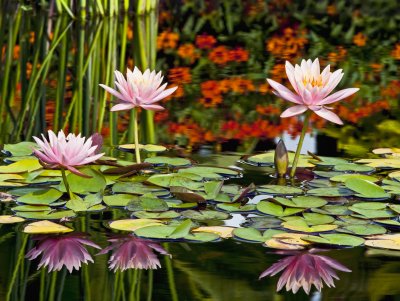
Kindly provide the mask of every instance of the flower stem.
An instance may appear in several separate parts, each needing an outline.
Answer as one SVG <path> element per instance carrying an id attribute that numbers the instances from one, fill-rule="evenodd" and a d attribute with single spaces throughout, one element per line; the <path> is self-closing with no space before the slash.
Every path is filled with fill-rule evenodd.
<path id="1" fill-rule="evenodd" d="M 295 175 L 297 166 L 300 154 L 304 140 L 306 132 L 307 132 L 310 116 L 310 111 L 307 111 L 304 119 L 303 126 L 301 134 L 296 151 L 294 159 L 292 165 L 290 176 L 292 179 Z"/>
<path id="2" fill-rule="evenodd" d="M 133 127 L 134 133 L 135 151 L 136 161 L 139 165 L 141 163 L 140 152 L 139 144 L 138 129 L 138 116 L 139 118 L 138 112 L 136 108 L 134 108 L 134 118 Z"/>
<path id="3" fill-rule="evenodd" d="M 64 185 L 68 194 L 71 200 L 73 197 L 67 180 L 66 173 L 64 168 L 61 168 L 61 171 Z"/>

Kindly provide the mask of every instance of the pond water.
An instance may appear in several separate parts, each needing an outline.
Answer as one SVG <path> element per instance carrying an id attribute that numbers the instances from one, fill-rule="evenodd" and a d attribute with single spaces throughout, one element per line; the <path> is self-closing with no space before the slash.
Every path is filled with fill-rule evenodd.
<path id="1" fill-rule="evenodd" d="M 385 150 L 388 161 L 375 161 L 353 164 L 323 156 L 344 156 L 350 160 L 379 157 L 369 152 L 377 147 L 398 147 L 399 123 L 398 116 L 400 46 L 398 4 L 391 0 L 385 5 L 373 0 L 344 6 L 345 2 L 281 1 L 161 1 L 159 10 L 143 17 L 132 14 L 101 18 L 91 17 L 83 21 L 74 20 L 68 15 L 58 16 L 52 3 L 43 10 L 31 3 L 0 1 L 0 74 L 0 143 L 5 144 L 0 171 L 1 215 L 15 215 L 27 219 L 22 223 L 0 225 L 0 300 L 358 300 L 398 300 L 400 293 L 399 237 L 386 245 L 368 237 L 369 247 L 361 246 L 368 235 L 397 233 L 400 226 L 398 200 L 400 195 L 398 149 Z M 300 165 L 314 171 L 303 171 L 295 181 L 275 178 L 271 153 L 263 157 L 247 157 L 273 149 L 281 137 L 289 150 L 295 151 L 303 118 L 278 118 L 288 104 L 275 96 L 265 81 L 266 77 L 287 83 L 284 67 L 285 59 L 297 64 L 303 58 L 319 57 L 322 67 L 330 63 L 333 70 L 343 68 L 345 75 L 339 88 L 360 87 L 357 95 L 333 106 L 346 125 L 341 127 L 328 123 L 314 114 L 311 119 L 313 130 L 307 134 Z M 171 149 L 167 156 L 193 159 L 206 168 L 167 185 L 155 176 L 175 172 L 191 163 L 165 162 L 164 153 L 143 153 L 154 166 L 145 168 L 140 173 L 120 178 L 127 171 L 105 172 L 115 166 L 129 166 L 134 160 L 133 152 L 122 152 L 115 146 L 134 142 L 130 112 L 110 112 L 111 98 L 98 84 L 114 85 L 114 70 L 124 70 L 143 63 L 142 49 L 147 52 L 148 66 L 162 71 L 170 86 L 178 86 L 177 92 L 162 102 L 166 109 L 154 115 L 155 125 L 148 125 L 149 116 L 142 110 L 140 124 L 142 141 L 167 145 Z M 89 173 L 96 179 L 88 185 L 85 179 L 67 175 L 74 192 L 94 207 L 90 210 L 77 210 L 76 203 L 65 207 L 68 198 L 60 173 L 49 171 L 45 174 L 40 164 L 27 172 L 7 164 L 25 159 L 24 168 L 32 165 L 29 146 L 14 143 L 31 140 L 48 129 L 80 132 L 87 136 L 99 131 L 104 136 L 106 155 L 118 159 L 97 164 Z M 179 230 L 174 240 L 171 233 L 157 240 L 149 230 L 135 229 L 135 234 L 146 239 L 136 241 L 128 230 L 110 226 L 110 222 L 132 218 L 156 217 Z M 58 212 L 53 221 L 75 230 L 68 234 L 31 235 L 23 233 L 29 223 Z M 201 232 L 197 238 L 188 231 L 201 225 L 245 228 L 261 232 L 234 233 L 232 238 L 221 238 L 222 234 Z M 114 270 L 119 263 L 123 267 L 133 255 L 145 267 L 162 266 L 157 269 Z M 289 267 L 273 276 L 259 277 L 270 267 L 286 261 Z M 348 182 L 331 178 L 349 173 L 362 173 L 361 182 Z M 294 292 L 277 291 L 277 283 L 285 274 Z M 309 236 L 306 248 L 297 236 L 281 237 L 273 241 L 268 229 L 274 234 Z M 324 233 L 350 235 L 336 241 L 322 242 Z M 199 205 L 188 200 L 187 191 L 172 191 L 174 186 L 194 191 Z M 224 186 L 213 194 L 202 183 L 222 182 Z M 191 211 L 202 212 L 206 208 L 219 217 L 201 219 Z M 92 257 L 93 261 L 69 272 L 66 267 L 58 269 L 57 264 L 63 263 L 69 268 Z M 307 193 L 307 206 L 292 203 L 295 195 Z M 142 188 L 142 183 L 149 175 L 158 188 Z M 144 33 L 141 28 L 157 19 L 158 25 Z M 98 253 L 112 244 L 116 247 L 105 254 Z M 318 154 L 322 161 L 306 155 L 307 151 Z M 322 278 L 325 284 L 320 292 L 315 288 Z M 299 188 L 301 192 L 283 191 L 284 187 Z M 364 187 L 363 178 L 378 184 Z M 44 191 L 49 194 L 50 184 L 52 196 L 35 197 Z M 309 295 L 300 287 L 312 284 Z M 236 212 L 225 203 L 237 202 Z M 160 213 L 177 214 L 165 219 Z M 290 214 L 276 212 L 281 210 L 295 210 Z M 150 201 L 134 196 L 146 194 Z M 326 287 L 337 274 L 333 287 Z M 192 223 L 189 227 L 182 225 L 186 219 Z M 44 254 L 34 254 L 41 246 Z M 48 265 L 59 271 L 50 273 Z M 257 186 L 243 192 L 252 183 Z M 261 243 L 270 241 L 269 248 Z M 281 197 L 291 200 L 289 205 Z M 268 208 L 257 206 L 263 202 Z"/>

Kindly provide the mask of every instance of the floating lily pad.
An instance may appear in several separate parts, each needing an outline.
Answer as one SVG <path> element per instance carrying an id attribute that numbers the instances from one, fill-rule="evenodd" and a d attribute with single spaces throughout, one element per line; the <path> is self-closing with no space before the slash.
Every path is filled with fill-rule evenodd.
<path id="1" fill-rule="evenodd" d="M 181 173 L 183 174 L 164 174 L 154 175 L 147 179 L 146 182 L 155 185 L 168 188 L 171 186 L 185 187 L 185 188 L 193 190 L 198 190 L 203 188 L 203 184 L 194 180 L 200 181 L 202 178 L 196 175 L 192 174 L 187 174 Z"/>
<path id="2" fill-rule="evenodd" d="M 46 211 L 50 212 L 52 210 L 51 207 L 50 207 L 46 205 L 20 205 L 10 208 L 15 212 L 21 211 L 30 212 Z"/>
<path id="3" fill-rule="evenodd" d="M 274 216 L 282 217 L 285 216 L 293 215 L 297 213 L 301 212 L 305 209 L 303 208 L 286 208 L 282 206 L 269 201 L 268 202 L 264 201 L 261 201 L 257 206 L 257 210 L 261 212 L 262 213 Z"/>
<path id="4" fill-rule="evenodd" d="M 122 193 L 127 194 L 142 195 L 150 193 L 151 194 L 155 196 L 164 196 L 169 195 L 169 191 L 165 189 L 161 188 L 157 186 L 147 185 L 145 185 L 139 182 L 118 182 L 113 185 L 112 190 L 115 193 Z"/>
<path id="5" fill-rule="evenodd" d="M 347 160 L 340 158 L 335 157 L 331 157 L 319 156 L 318 158 L 321 160 L 310 159 L 309 162 L 317 166 L 324 167 L 332 167 L 339 164 L 347 164 L 348 162 Z"/>
<path id="6" fill-rule="evenodd" d="M 20 217 L 9 215 L 0 215 L 0 224 L 12 224 L 22 222 L 26 220 Z"/>
<path id="7" fill-rule="evenodd" d="M 370 237 L 365 241 L 365 245 L 370 247 L 395 250 L 400 250 L 400 234 L 398 233 L 396 234 L 390 234 L 378 235 Z"/>
<path id="8" fill-rule="evenodd" d="M 110 228 L 117 230 L 128 231 L 132 232 L 142 228 L 163 225 L 161 221 L 153 219 L 122 219 L 124 220 L 119 220 L 113 221 L 109 223 Z"/>
<path id="9" fill-rule="evenodd" d="M 303 194 L 303 190 L 299 188 L 295 187 L 276 185 L 262 185 L 256 188 L 259 193 L 264 193 L 274 195 L 289 195 L 287 196 Z"/>
<path id="10" fill-rule="evenodd" d="M 318 213 L 315 213 L 303 212 L 302 216 L 291 216 L 283 217 L 281 218 L 285 221 L 300 220 L 304 220 L 309 225 L 320 225 L 333 223 L 336 220 L 332 216 Z"/>
<path id="11" fill-rule="evenodd" d="M 375 169 L 372 167 L 364 165 L 351 163 L 346 163 L 344 164 L 338 164 L 334 166 L 334 170 L 336 171 L 347 172 L 351 172 L 366 173 L 373 172 Z"/>
<path id="12" fill-rule="evenodd" d="M 348 210 L 347 206 L 341 205 L 325 205 L 325 206 L 318 208 L 312 208 L 311 210 L 316 213 L 318 213 L 332 215 L 338 216 L 343 215 L 347 215 L 351 214 L 351 211 Z"/>
<path id="13" fill-rule="evenodd" d="M 311 244 L 301 238 L 306 235 L 304 234 L 292 233 L 283 233 L 279 234 L 273 235 L 273 237 L 267 241 L 266 240 L 265 246 L 276 249 L 287 250 L 301 250 Z"/>
<path id="14" fill-rule="evenodd" d="M 127 210 L 132 211 L 141 211 L 160 212 L 167 211 L 169 208 L 167 203 L 163 200 L 145 195 L 138 198 L 136 198 L 130 201 L 128 205 L 126 207 Z"/>
<path id="15" fill-rule="evenodd" d="M 302 237 L 302 239 L 310 242 L 319 244 L 335 246 L 348 247 L 355 247 L 363 244 L 365 240 L 362 238 L 353 235 L 345 234 L 321 234 L 318 236 L 306 236 Z"/>
<path id="16" fill-rule="evenodd" d="M 43 168 L 42 167 L 42 166 L 36 158 L 28 158 L 30 159 L 26 159 L 20 160 L 14 163 L 4 166 L 0 166 L 0 174 L 5 173 L 11 173 L 18 174 L 26 172 L 29 172 Z"/>
<path id="17" fill-rule="evenodd" d="M 330 181 L 326 179 L 321 179 L 317 178 L 312 180 L 306 183 L 308 187 L 315 188 L 320 188 L 327 187 L 325 188 L 334 187 L 334 186 Z"/>
<path id="18" fill-rule="evenodd" d="M 273 166 L 274 164 L 274 156 L 275 152 L 268 152 L 264 153 L 250 156 L 243 161 L 252 165 L 267 166 Z M 297 167 L 313 167 L 315 166 L 307 161 L 312 157 L 304 155 L 300 155 Z M 289 162 L 293 162 L 294 157 L 294 153 L 290 152 L 288 154 L 289 158 Z M 289 163 L 289 166 L 291 166 L 291 163 Z"/>
<path id="19" fill-rule="evenodd" d="M 395 216 L 395 215 L 393 211 L 386 209 L 366 209 L 355 206 L 360 204 L 356 204 L 354 205 L 349 207 L 350 210 L 358 214 L 354 216 L 361 218 L 367 219 L 371 219 L 390 218 Z M 375 203 L 370 203 L 373 204 Z M 370 207 L 373 208 L 375 207 Z"/>
<path id="20" fill-rule="evenodd" d="M 31 223 L 26 226 L 25 227 L 23 231 L 24 233 L 33 234 L 47 234 L 66 233 L 71 232 L 74 230 L 68 227 L 46 220 L 43 221 L 40 221 Z"/>
<path id="21" fill-rule="evenodd" d="M 139 211 L 135 211 L 137 212 L 133 212 L 132 215 L 138 218 L 143 219 L 172 219 L 177 218 L 181 216 L 181 214 L 175 211 L 155 212 Z"/>
<path id="22" fill-rule="evenodd" d="M 375 177 L 368 175 L 358 174 L 354 173 L 356 174 L 343 174 L 332 177 L 330 180 L 336 182 L 342 182 L 342 183 L 346 182 L 346 180 L 353 178 L 355 178 L 365 180 L 371 182 L 375 182 L 379 181 L 379 179 Z"/>
<path id="23" fill-rule="evenodd" d="M 33 149 L 38 147 L 36 143 L 27 141 L 23 141 L 25 142 L 21 142 L 14 144 L 5 144 L 3 148 L 3 152 L 11 156 L 28 156 L 32 154 L 33 153 Z"/>
<path id="24" fill-rule="evenodd" d="M 338 197 L 351 196 L 354 194 L 351 190 L 343 188 L 332 187 L 330 188 L 317 188 L 309 190 L 307 192 L 308 195 L 312 195 L 322 197 Z"/>
<path id="25" fill-rule="evenodd" d="M 210 210 L 202 210 L 198 211 L 194 210 L 187 210 L 182 212 L 182 216 L 183 216 L 190 219 L 199 221 L 216 220 L 224 220 L 229 218 L 230 216 L 228 213 Z"/>
<path id="26" fill-rule="evenodd" d="M 236 177 L 241 174 L 240 173 L 239 171 L 233 169 L 227 168 L 208 166 L 193 166 L 195 167 L 191 167 L 183 169 L 178 170 L 178 173 L 189 173 L 198 175 L 205 179 L 221 179 L 225 177 Z"/>
<path id="27" fill-rule="evenodd" d="M 222 238 L 228 238 L 232 237 L 232 233 L 235 228 L 231 227 L 223 226 L 202 226 L 194 229 L 192 229 L 192 233 L 196 232 L 205 233 L 212 233 L 217 235 Z"/>
<path id="28" fill-rule="evenodd" d="M 162 152 L 167 150 L 168 149 L 164 146 L 160 145 L 147 144 L 145 145 L 139 144 L 139 149 L 148 152 Z M 119 145 L 118 148 L 124 151 L 128 151 L 132 152 L 135 151 L 135 144 L 126 144 L 122 145 Z"/>
<path id="29" fill-rule="evenodd" d="M 253 228 L 235 228 L 233 232 L 234 238 L 238 239 L 242 241 L 258 243 L 263 243 L 270 239 L 273 235 L 283 233 L 285 231 L 272 229 L 267 230 L 262 233 L 258 230 Z"/>
<path id="30" fill-rule="evenodd" d="M 170 189 L 171 194 L 175 196 L 178 199 L 184 202 L 206 203 L 206 199 L 201 194 L 197 193 L 194 192 L 184 187 L 175 186 L 171 186 Z"/>
<path id="31" fill-rule="evenodd" d="M 369 235 L 383 234 L 386 233 L 386 229 L 383 227 L 378 225 L 372 224 L 363 224 L 361 225 L 348 225 L 339 229 L 337 229 L 337 231 L 344 232 L 351 234 L 364 236 Z"/>
<path id="32" fill-rule="evenodd" d="M 339 226 L 332 224 L 331 224 L 309 225 L 305 220 L 301 219 L 295 219 L 297 220 L 293 220 L 287 221 L 282 223 L 282 227 L 295 231 L 304 232 L 314 233 L 319 232 L 324 232 L 331 231 L 337 228 Z"/>
<path id="33" fill-rule="evenodd" d="M 130 202 L 134 200 L 138 200 L 138 196 L 136 196 L 129 194 L 115 194 L 111 195 L 108 195 L 103 197 L 103 200 L 106 205 L 112 207 L 123 207 L 127 206 Z"/>
<path id="34" fill-rule="evenodd" d="M 343 173 L 342 172 L 332 171 L 324 171 L 314 170 L 313 173 L 317 176 L 323 178 L 331 178 L 336 176 L 343 175 Z"/>
<path id="35" fill-rule="evenodd" d="M 216 207 L 221 210 L 232 213 L 250 213 L 255 211 L 256 209 L 256 205 L 250 204 L 246 205 L 242 205 L 239 203 L 225 204 L 227 203 L 220 203 L 222 204 L 217 204 L 217 206 Z"/>
<path id="36" fill-rule="evenodd" d="M 181 210 L 188 209 L 192 209 L 198 207 L 198 203 L 191 203 L 183 202 L 179 200 L 167 199 L 166 202 L 169 208 L 172 209 L 183 209 Z"/>
<path id="37" fill-rule="evenodd" d="M 246 223 L 241 225 L 244 226 L 259 229 L 265 229 L 276 228 L 280 227 L 281 221 L 281 220 L 275 217 L 269 216 L 255 216 L 253 217 L 248 217 Z"/>
<path id="38" fill-rule="evenodd" d="M 184 237 L 183 239 L 188 242 L 203 243 L 207 242 L 211 242 L 218 241 L 220 237 L 219 235 L 215 233 L 205 232 L 198 232 L 196 233 L 191 233 Z"/>
<path id="39" fill-rule="evenodd" d="M 349 178 L 351 179 L 347 179 L 345 183 L 346 187 L 356 192 L 360 195 L 364 197 L 371 198 L 375 198 L 379 199 L 384 198 L 389 198 L 390 196 L 383 188 L 371 182 L 364 180 L 356 178 Z"/>
<path id="40" fill-rule="evenodd" d="M 81 172 L 91 177 L 92 178 L 86 178 L 84 179 L 81 177 L 72 173 L 67 176 L 67 180 L 70 187 L 71 191 L 75 193 L 80 194 L 96 193 L 105 189 L 106 185 L 106 180 L 103 174 L 89 167 L 85 167 L 79 170 Z M 60 190 L 65 192 L 66 190 L 62 182 L 59 186 Z"/>
<path id="41" fill-rule="evenodd" d="M 278 197 L 275 198 L 275 201 L 287 207 L 304 208 L 312 208 L 321 207 L 327 204 L 327 203 L 328 202 L 323 199 L 318 197 L 308 196 L 300 196 L 289 199 Z"/>
<path id="42" fill-rule="evenodd" d="M 175 157 L 171 157 L 157 156 L 158 157 L 154 157 L 146 158 L 144 162 L 149 163 L 156 165 L 166 165 L 176 167 L 187 166 L 191 165 L 191 161 L 188 159 Z"/>
<path id="43" fill-rule="evenodd" d="M 43 205 L 48 205 L 54 202 L 60 198 L 63 194 L 63 193 L 53 188 L 49 188 L 51 189 L 45 189 L 33 191 L 26 194 L 16 199 L 20 203 L 28 204 Z"/>
<path id="44" fill-rule="evenodd" d="M 64 218 L 71 218 L 76 216 L 76 214 L 71 210 L 60 210 L 58 211 L 41 211 L 33 212 L 23 211 L 19 211 L 15 214 L 18 216 L 29 219 L 50 220 L 58 220 Z"/>

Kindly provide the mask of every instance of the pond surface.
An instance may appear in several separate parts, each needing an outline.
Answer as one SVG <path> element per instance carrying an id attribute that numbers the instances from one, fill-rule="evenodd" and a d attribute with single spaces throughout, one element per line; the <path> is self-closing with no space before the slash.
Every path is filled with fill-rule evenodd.
<path id="1" fill-rule="evenodd" d="M 290 150 L 294 150 L 297 142 L 293 139 L 301 132 L 301 118 L 279 119 L 287 104 L 273 95 L 265 81 L 266 77 L 285 82 L 284 61 L 298 63 L 301 58 L 320 58 L 322 67 L 330 63 L 335 70 L 343 67 L 345 75 L 340 87 L 361 87 L 357 95 L 336 105 L 334 109 L 346 124 L 341 128 L 312 116 L 313 131 L 307 136 L 304 149 L 323 156 L 345 156 L 352 159 L 378 157 L 369 153 L 373 148 L 398 146 L 400 123 L 398 119 L 400 46 L 398 4 L 391 0 L 384 6 L 378 1 L 349 4 L 306 1 L 160 1 L 158 35 L 156 49 L 157 59 L 152 67 L 163 72 L 170 86 L 178 86 L 177 92 L 162 104 L 168 109 L 154 115 L 157 141 L 175 150 L 167 155 L 193 158 L 205 166 L 242 167 L 243 176 L 226 179 L 224 184 L 241 185 L 229 198 L 233 201 L 240 190 L 250 185 L 283 184 L 274 175 L 271 158 L 262 158 L 266 166 L 256 166 L 260 161 L 241 162 L 242 155 L 273 150 L 278 138 L 283 138 Z M 78 213 L 78 217 L 62 216 L 62 224 L 75 230 L 86 243 L 87 254 L 78 247 L 70 249 L 82 256 L 90 254 L 94 261 L 70 273 L 64 266 L 59 272 L 48 272 L 48 267 L 38 269 L 42 255 L 34 259 L 28 252 L 39 245 L 38 236 L 22 233 L 26 224 L 0 225 L 0 300 L 335 300 L 396 300 L 400 298 L 398 280 L 400 276 L 399 251 L 358 246 L 317 244 L 310 250 L 278 250 L 237 237 L 201 243 L 182 237 L 175 241 L 157 241 L 158 248 L 143 252 L 161 265 L 159 269 L 131 269 L 115 272 L 108 261 L 117 253 L 100 254 L 92 242 L 104 249 L 115 239 L 129 243 L 131 231 L 118 231 L 110 227 L 110 222 L 128 218 L 137 210 L 126 210 L 120 205 L 103 204 L 99 210 Z M 98 86 L 99 82 L 113 86 L 113 71 L 133 68 L 138 61 L 141 18 L 131 15 L 75 21 L 68 16 L 57 16 L 28 5 L 18 5 L 0 1 L 0 37 L 1 47 L 0 86 L 1 115 L 0 143 L 10 144 L 28 140 L 48 129 L 81 132 L 87 136 L 99 131 L 104 136 L 107 155 L 132 163 L 134 155 L 116 150 L 115 146 L 132 142 L 129 113 L 110 113 L 110 97 Z M 400 163 L 395 162 L 388 173 L 386 163 L 373 170 L 380 186 L 387 185 L 380 198 L 349 197 L 340 194 L 334 198 L 318 195 L 333 205 L 351 206 L 358 202 L 371 203 L 381 200 L 384 208 L 356 208 L 346 214 L 358 219 L 345 221 L 340 227 L 357 225 L 364 217 L 377 228 L 368 228 L 371 234 L 396 233 L 399 227 L 398 202 L 400 188 L 393 182 L 381 183 L 382 179 L 399 182 L 399 174 L 388 177 L 389 173 L 400 169 Z M 281 272 L 272 277 L 258 278 L 269 267 L 290 257 L 319 262 L 322 256 L 335 267 L 317 275 L 338 274 L 333 287 L 324 286 L 319 293 L 313 285 L 308 296 L 301 287 L 297 293 L 276 291 Z M 291 233 L 304 233 L 287 220 L 286 228 L 277 223 L 276 216 L 252 208 L 251 212 L 234 213 L 225 220 L 209 219 L 198 224 L 211 226 L 249 227 L 249 221 L 256 217 L 269 218 L 251 227 L 262 231 L 272 228 Z M 283 181 L 285 185 L 309 189 L 318 187 L 327 188 L 327 180 L 337 175 L 332 173 L 310 186 L 306 183 L 316 176 L 305 173 L 305 178 L 294 182 Z M 73 233 L 70 240 L 61 248 L 56 238 L 48 250 L 59 250 L 52 258 L 62 258 L 63 251 L 77 244 Z M 10 181 L 34 187 L 48 187 L 49 181 L 34 183 L 27 173 Z M 6 202 L 8 195 L 1 195 L 1 215 L 14 214 L 15 202 Z M 9 171 L 0 174 L 1 191 L 8 193 L 10 180 L 1 177 Z M 380 211 L 383 215 L 376 218 L 367 216 L 365 210 Z M 128 252 L 139 248 L 137 244 L 130 248 L 119 245 L 114 249 Z M 255 197 L 254 191 L 248 191 L 241 206 Z M 293 276 L 311 282 L 298 268 Z M 144 122 L 142 118 L 142 137 L 150 142 Z M 175 167 L 156 168 L 156 172 L 171 172 Z M 57 173 L 54 187 L 63 192 Z M 340 173 L 358 172 L 341 166 Z M 8 154 L 3 153 L 4 165 L 10 163 Z M 18 213 L 30 221 L 32 214 Z M 327 226 L 323 221 L 307 226 Z M 214 202 L 208 202 L 208 210 L 218 205 Z M 52 237 L 66 237 L 71 234 L 61 234 Z M 274 193 L 256 192 L 277 197 Z M 337 162 L 322 171 L 336 167 Z M 14 199 L 24 194 L 12 194 Z M 129 181 L 140 182 L 133 176 Z M 367 235 L 358 233 L 357 239 Z M 341 218 L 335 214 L 335 223 Z M 314 158 L 304 157 L 304 162 Z M 372 173 L 364 169 L 361 173 Z"/>

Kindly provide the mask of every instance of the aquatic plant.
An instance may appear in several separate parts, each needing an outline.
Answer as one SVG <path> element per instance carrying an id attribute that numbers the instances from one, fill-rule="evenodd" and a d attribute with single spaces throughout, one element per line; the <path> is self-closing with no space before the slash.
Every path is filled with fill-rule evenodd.
<path id="1" fill-rule="evenodd" d="M 61 129 L 57 136 L 52 130 L 48 130 L 48 141 L 42 133 L 42 140 L 37 137 L 33 137 L 40 149 L 34 149 L 34 154 L 46 168 L 54 169 L 55 168 L 60 168 L 62 173 L 64 184 L 68 193 L 71 197 L 71 192 L 66 177 L 65 170 L 67 169 L 78 176 L 89 177 L 80 171 L 76 167 L 91 163 L 95 161 L 104 155 L 104 153 L 99 153 L 99 143 L 102 143 L 97 134 L 95 137 L 96 142 L 93 141 L 92 137 L 87 138 L 81 137 L 81 133 L 77 135 L 70 133 L 67 137 Z"/>
<path id="2" fill-rule="evenodd" d="M 121 72 L 115 70 L 115 75 L 116 79 L 115 83 L 119 91 L 118 91 L 100 83 L 100 86 L 110 93 L 118 98 L 118 103 L 111 108 L 111 111 L 117 111 L 133 109 L 135 113 L 134 120 L 134 129 L 135 149 L 136 159 L 137 163 L 141 163 L 140 155 L 138 131 L 138 113 L 137 109 L 140 108 L 147 110 L 157 111 L 165 109 L 163 107 L 155 103 L 172 94 L 178 87 L 175 87 L 166 89 L 167 83 L 162 84 L 163 78 L 161 72 L 150 71 L 148 68 L 142 73 L 136 66 L 133 71 L 127 68 L 126 80 Z"/>
<path id="3" fill-rule="evenodd" d="M 164 249 L 158 243 L 138 238 L 131 235 L 127 235 L 122 237 L 112 238 L 108 240 L 112 244 L 97 254 L 105 254 L 112 250 L 113 252 L 109 261 L 109 268 L 115 272 L 119 270 L 123 271 L 127 269 L 156 269 L 161 266 L 161 265 L 154 251 L 156 251 L 163 255 L 171 255 Z"/>
<path id="4" fill-rule="evenodd" d="M 81 263 L 93 262 L 93 259 L 86 249 L 85 245 L 100 249 L 101 249 L 98 245 L 87 239 L 84 234 L 74 233 L 73 234 L 53 235 L 40 235 L 33 238 L 33 239 L 38 241 L 37 245 L 26 254 L 26 258 L 33 260 L 42 255 L 38 268 L 47 267 L 49 272 L 54 271 L 59 271 L 64 265 L 71 274 L 74 269 L 79 270 L 81 266 Z"/>
<path id="5" fill-rule="evenodd" d="M 295 293 L 302 287 L 308 295 L 313 284 L 319 292 L 321 291 L 324 282 L 329 287 L 334 287 L 334 279 L 339 279 L 335 271 L 352 272 L 348 268 L 331 258 L 326 256 L 313 254 L 316 250 L 313 249 L 308 252 L 298 252 L 293 255 L 289 256 L 278 261 L 262 273 L 259 278 L 260 279 L 267 276 L 273 276 L 282 271 L 284 271 L 280 277 L 277 286 L 277 291 L 279 291 L 286 285 L 286 290 Z M 288 254 L 288 251 L 283 253 Z"/>
<path id="6" fill-rule="evenodd" d="M 329 95 L 339 83 L 343 76 L 342 68 L 332 73 L 329 65 L 321 72 L 318 58 L 312 62 L 311 59 L 307 60 L 302 60 L 301 64 L 293 66 L 290 62 L 286 61 L 286 74 L 295 92 L 294 93 L 284 86 L 271 79 L 266 79 L 274 90 L 273 93 L 279 97 L 296 104 L 283 112 L 280 117 L 284 118 L 299 115 L 306 112 L 306 115 L 304 119 L 302 131 L 291 170 L 290 176 L 294 177 L 305 134 L 307 130 L 311 111 L 315 112 L 319 116 L 327 120 L 337 124 L 344 124 L 336 114 L 332 112 L 330 107 L 325 106 L 341 100 L 353 94 L 359 90 L 358 88 L 349 88 L 341 90 Z"/>

